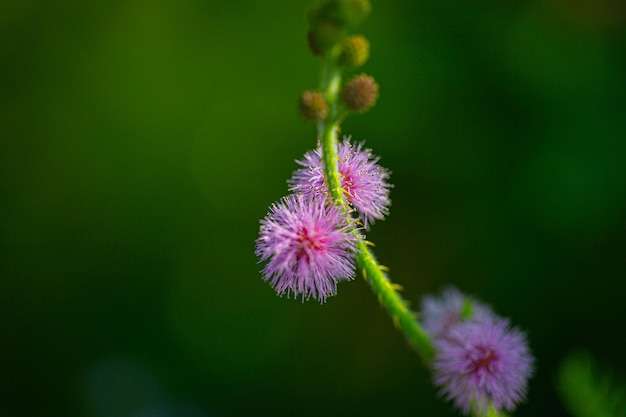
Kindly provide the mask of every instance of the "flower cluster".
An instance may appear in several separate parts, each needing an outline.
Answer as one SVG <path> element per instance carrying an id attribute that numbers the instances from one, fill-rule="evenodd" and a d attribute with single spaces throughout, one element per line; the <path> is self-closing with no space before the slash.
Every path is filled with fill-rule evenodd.
<path id="1" fill-rule="evenodd" d="M 446 289 L 440 297 L 428 296 L 423 299 L 421 321 L 417 319 L 367 245 L 362 235 L 374 222 L 385 218 L 389 214 L 390 172 L 378 164 L 379 160 L 362 142 L 352 143 L 349 137 L 339 141 L 340 125 L 347 115 L 366 112 L 377 103 L 379 87 L 373 77 L 360 73 L 343 83 L 344 72 L 358 68 L 367 62 L 370 50 L 369 40 L 353 31 L 371 11 L 369 0 L 316 0 L 309 10 L 307 40 L 311 52 L 323 59 L 319 88 L 303 92 L 298 103 L 300 114 L 307 121 L 317 123 L 317 148 L 304 154 L 288 183 L 290 195 L 273 204 L 261 224 L 255 250 L 260 262 L 266 262 L 261 274 L 278 294 L 305 300 L 313 298 L 322 303 L 337 293 L 337 283 L 354 278 L 357 260 L 380 302 L 425 361 L 432 366 L 433 378 L 442 395 L 453 402 L 460 410 L 475 417 L 502 416 L 501 412 L 510 411 L 525 398 L 527 381 L 533 372 L 534 360 L 528 348 L 525 334 L 494 313 L 491 307 L 470 298 L 453 288 Z"/>
<path id="2" fill-rule="evenodd" d="M 312 297 L 322 302 L 337 292 L 337 282 L 352 279 L 355 273 L 354 255 L 359 225 L 347 210 L 333 203 L 328 195 L 328 187 L 325 180 L 321 149 L 305 153 L 303 161 L 297 161 L 303 168 L 296 170 L 288 183 L 293 194 L 272 205 L 267 215 L 261 222 L 260 235 L 256 243 L 256 254 L 261 262 L 268 261 L 262 272 L 264 280 L 270 283 L 279 295 L 301 296 L 303 300 Z M 378 159 L 360 143 L 353 146 L 347 138 L 338 146 L 339 168 L 342 187 L 347 200 L 366 227 L 375 219 L 383 219 L 388 212 L 390 203 L 388 195 L 391 186 L 387 181 L 390 172 L 378 165 Z"/>
<path id="3" fill-rule="evenodd" d="M 534 359 L 529 350 L 525 334 L 516 328 L 511 328 L 508 320 L 497 316 L 490 307 L 463 295 L 455 288 L 447 288 L 440 298 L 429 296 L 422 300 L 422 322 L 425 329 L 432 337 L 436 348 L 436 352 L 433 363 L 433 375 L 435 384 L 440 387 L 440 393 L 451 401 L 466 414 L 486 415 L 489 409 L 512 411 L 518 403 L 525 398 L 527 381 L 533 372 Z"/>

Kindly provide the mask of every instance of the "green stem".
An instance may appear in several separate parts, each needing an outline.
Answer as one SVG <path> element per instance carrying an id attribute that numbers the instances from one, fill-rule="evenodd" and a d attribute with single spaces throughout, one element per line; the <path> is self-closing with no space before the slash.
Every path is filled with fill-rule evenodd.
<path id="1" fill-rule="evenodd" d="M 391 282 L 386 275 L 382 266 L 378 264 L 373 254 L 367 246 L 365 241 L 359 240 L 357 244 L 357 259 L 362 271 L 364 278 L 369 281 L 372 289 L 378 296 L 380 303 L 386 308 L 393 320 L 396 327 L 404 333 L 415 350 L 421 355 L 424 362 L 429 363 L 435 352 L 434 347 L 429 337 L 420 326 L 414 314 L 409 308 L 406 302 L 398 292 L 399 287 Z"/>
<path id="2" fill-rule="evenodd" d="M 498 412 L 495 408 L 491 402 L 490 404 L 486 415 L 484 414 L 472 413 L 476 417 L 508 417 L 506 416 L 508 415 L 503 412 Z"/>
<path id="3" fill-rule="evenodd" d="M 384 272 L 385 268 L 378 263 L 359 230 L 352 231 L 358 236 L 356 252 L 357 261 L 362 271 L 364 277 L 370 284 L 373 291 L 378 297 L 380 303 L 388 312 L 397 328 L 405 334 L 411 344 L 422 357 L 425 363 L 429 363 L 435 352 L 434 347 L 429 337 L 421 327 L 415 316 L 399 293 L 399 287 L 391 282 Z M 326 58 L 322 70 L 321 87 L 331 107 L 329 118 L 318 125 L 319 139 L 324 165 L 325 175 L 332 200 L 341 207 L 348 207 L 341 182 L 341 175 L 338 168 L 338 156 L 337 151 L 340 116 L 338 110 L 337 100 L 341 83 L 341 73 L 333 64 L 332 59 Z"/>
<path id="4" fill-rule="evenodd" d="M 322 148 L 325 173 L 325 175 L 328 185 L 330 194 L 334 202 L 341 206 L 347 206 L 344 196 L 338 166 L 337 143 L 337 134 L 340 127 L 335 123 L 325 123 L 323 125 L 321 131 L 321 139 L 320 143 Z"/>

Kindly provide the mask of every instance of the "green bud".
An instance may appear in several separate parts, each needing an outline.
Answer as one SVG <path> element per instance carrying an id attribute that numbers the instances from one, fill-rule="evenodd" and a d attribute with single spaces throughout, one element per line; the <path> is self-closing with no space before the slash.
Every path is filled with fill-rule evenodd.
<path id="1" fill-rule="evenodd" d="M 371 11 L 371 5 L 369 0 L 319 0 L 309 7 L 308 14 L 308 21 L 310 26 L 313 27 L 320 21 L 332 21 L 343 27 L 355 27 L 364 21 Z"/>
<path id="2" fill-rule="evenodd" d="M 340 65 L 351 68 L 355 68 L 364 64 L 369 57 L 370 44 L 366 38 L 360 35 L 356 35 L 346 38 L 341 45 L 341 52 L 338 59 L 339 66 Z"/>
<path id="3" fill-rule="evenodd" d="M 360 74 L 351 79 L 344 87 L 341 93 L 341 97 L 347 108 L 352 111 L 359 112 L 363 112 L 368 110 L 377 102 L 379 86 L 372 77 L 365 74 Z"/>
<path id="4" fill-rule="evenodd" d="M 342 11 L 343 17 L 348 24 L 352 26 L 356 26 L 362 23 L 367 17 L 371 11 L 371 3 L 367 0 L 345 0 L 341 1 L 342 5 Z"/>
<path id="5" fill-rule="evenodd" d="M 320 21 L 310 28 L 307 34 L 308 45 L 312 53 L 317 56 L 322 55 L 336 44 L 339 43 L 344 35 L 343 29 L 336 23 L 329 20 Z"/>
<path id="6" fill-rule="evenodd" d="M 299 103 L 299 109 L 301 114 L 305 120 L 318 122 L 326 119 L 329 112 L 329 105 L 323 94 L 319 91 L 313 90 L 309 90 L 302 93 Z"/>

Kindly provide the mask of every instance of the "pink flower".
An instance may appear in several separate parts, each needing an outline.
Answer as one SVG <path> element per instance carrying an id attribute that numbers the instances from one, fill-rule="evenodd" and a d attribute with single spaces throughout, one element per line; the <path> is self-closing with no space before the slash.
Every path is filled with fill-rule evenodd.
<path id="1" fill-rule="evenodd" d="M 439 386 L 441 394 L 453 401 L 456 406 L 466 414 L 485 415 L 491 405 L 499 412 L 503 410 L 513 411 L 518 403 L 525 399 L 527 382 L 533 371 L 534 359 L 529 350 L 525 334 L 516 328 L 510 328 L 508 320 L 495 316 L 475 320 L 469 319 L 452 327 L 446 336 L 435 341 L 437 351 L 433 364 L 434 383 Z"/>
<path id="2" fill-rule="evenodd" d="M 338 167 L 341 179 L 341 183 L 347 200 L 358 212 L 366 229 L 376 219 L 382 219 L 388 214 L 390 204 L 389 193 L 391 186 L 387 181 L 390 175 L 389 171 L 377 164 L 379 158 L 372 155 L 371 150 L 364 148 L 362 142 L 353 146 L 348 137 L 338 145 Z M 324 173 L 324 167 L 321 148 L 305 153 L 303 160 L 296 162 L 303 167 L 294 172 L 293 177 L 289 180 L 290 190 L 297 193 L 301 193 L 308 198 L 328 194 L 328 188 Z"/>
<path id="3" fill-rule="evenodd" d="M 461 293 L 457 288 L 450 286 L 443 291 L 440 297 L 429 295 L 423 297 L 421 304 L 421 321 L 425 331 L 435 339 L 445 336 L 453 326 L 459 323 L 463 320 L 462 314 L 466 303 L 471 303 L 471 319 L 480 319 L 494 314 L 491 308 L 483 303 Z"/>
<path id="4" fill-rule="evenodd" d="M 352 232 L 353 226 L 348 223 L 349 217 L 344 214 L 339 207 L 333 204 L 328 204 L 323 196 L 312 198 L 301 195 L 291 195 L 272 205 L 266 218 L 261 220 L 260 235 L 256 242 L 256 255 L 260 258 L 260 262 L 268 261 L 262 272 L 264 280 L 269 282 L 279 295 L 288 294 L 301 295 L 303 300 L 312 297 L 323 303 L 327 297 L 336 294 L 337 282 L 352 279 L 355 273 L 354 256 L 356 237 Z"/>

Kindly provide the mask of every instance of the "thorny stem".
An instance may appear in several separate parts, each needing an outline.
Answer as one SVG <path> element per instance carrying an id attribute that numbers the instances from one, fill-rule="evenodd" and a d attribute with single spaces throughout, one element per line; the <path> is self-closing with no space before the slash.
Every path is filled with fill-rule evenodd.
<path id="1" fill-rule="evenodd" d="M 424 331 L 417 320 L 416 314 L 410 310 L 406 302 L 398 292 L 402 288 L 390 281 L 385 272 L 386 268 L 378 263 L 373 253 L 361 233 L 355 229 L 353 232 L 358 236 L 356 257 L 364 278 L 369 282 L 373 291 L 378 297 L 380 304 L 388 311 L 396 327 L 405 334 L 411 345 L 421 356 L 424 362 L 429 364 L 435 352 L 431 339 Z M 338 97 L 341 83 L 341 73 L 334 63 L 331 55 L 323 60 L 320 84 L 320 89 L 324 94 L 330 106 L 329 117 L 318 124 L 319 143 L 321 147 L 325 173 L 330 195 L 335 204 L 345 208 L 350 207 L 345 198 L 338 166 L 339 161 L 337 151 L 340 120 Z M 350 215 L 348 210 L 346 216 Z"/>

